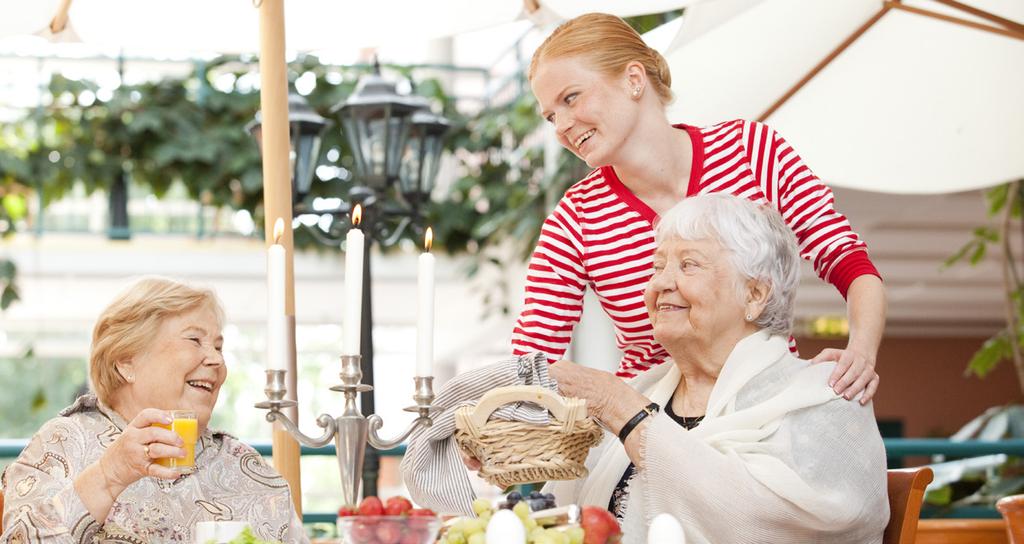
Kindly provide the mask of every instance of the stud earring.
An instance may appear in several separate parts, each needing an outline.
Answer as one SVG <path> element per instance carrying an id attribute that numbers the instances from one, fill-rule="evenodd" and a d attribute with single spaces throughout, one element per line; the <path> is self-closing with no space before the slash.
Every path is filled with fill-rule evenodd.
<path id="1" fill-rule="evenodd" d="M 638 97 L 639 97 L 641 92 L 641 88 L 639 87 L 635 87 L 633 91 L 633 96 Z"/>
<path id="2" fill-rule="evenodd" d="M 745 317 L 746 321 L 748 321 L 748 322 L 753 320 L 753 316 L 751 314 L 747 314 Z"/>

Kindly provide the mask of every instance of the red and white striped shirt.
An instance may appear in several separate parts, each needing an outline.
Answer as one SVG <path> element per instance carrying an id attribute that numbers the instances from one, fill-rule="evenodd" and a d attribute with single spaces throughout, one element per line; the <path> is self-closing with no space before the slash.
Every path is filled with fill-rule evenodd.
<path id="1" fill-rule="evenodd" d="M 529 264 L 524 308 L 514 328 L 512 343 L 515 354 L 541 351 L 553 362 L 562 357 L 571 340 L 572 330 L 581 317 L 585 288 L 591 287 L 614 325 L 618 346 L 624 352 L 617 375 L 628 378 L 664 361 L 669 356 L 655 340 L 643 299 L 644 289 L 653 272 L 654 228 L 659 216 L 624 185 L 607 165 L 596 170 L 570 188 L 546 220 Z M 687 196 L 724 192 L 776 207 L 795 234 L 802 257 L 810 261 L 820 278 L 834 285 L 844 297 L 854 278 L 866 274 L 879 275 L 866 253 L 866 246 L 852 230 L 847 219 L 835 210 L 833 194 L 805 164 L 788 143 L 769 126 L 740 119 L 702 128 L 678 125 L 688 131 L 693 147 L 693 160 Z"/>

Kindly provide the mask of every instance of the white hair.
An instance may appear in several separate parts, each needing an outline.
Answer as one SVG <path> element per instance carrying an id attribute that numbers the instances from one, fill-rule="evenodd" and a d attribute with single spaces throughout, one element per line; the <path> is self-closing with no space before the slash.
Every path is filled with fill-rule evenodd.
<path id="1" fill-rule="evenodd" d="M 686 198 L 663 216 L 657 226 L 656 241 L 659 245 L 667 239 L 674 238 L 686 240 L 715 240 L 727 251 L 737 276 L 737 286 L 741 304 L 745 303 L 745 283 L 752 279 L 763 282 L 769 287 L 769 294 L 763 311 L 754 322 L 757 326 L 774 334 L 789 335 L 793 325 L 794 300 L 799 279 L 800 259 L 795 236 L 776 210 L 733 195 L 718 193 Z"/>

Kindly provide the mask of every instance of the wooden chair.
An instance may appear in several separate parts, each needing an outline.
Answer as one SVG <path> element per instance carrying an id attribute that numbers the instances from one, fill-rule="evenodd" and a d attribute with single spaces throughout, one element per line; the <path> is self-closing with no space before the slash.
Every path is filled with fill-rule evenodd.
<path id="1" fill-rule="evenodd" d="M 1002 498 L 996 503 L 996 507 L 1006 521 L 1006 528 L 1010 544 L 1024 544 L 1024 495 L 1015 495 Z"/>
<path id="2" fill-rule="evenodd" d="M 921 519 L 918 525 L 916 544 L 1008 544 L 1005 521 L 998 519 Z"/>
<path id="3" fill-rule="evenodd" d="M 896 469 L 888 471 L 888 495 L 890 510 L 890 519 L 883 536 L 883 544 L 913 544 L 916 538 L 919 516 L 926 486 L 933 480 L 933 471 L 927 467 L 909 469 Z"/>

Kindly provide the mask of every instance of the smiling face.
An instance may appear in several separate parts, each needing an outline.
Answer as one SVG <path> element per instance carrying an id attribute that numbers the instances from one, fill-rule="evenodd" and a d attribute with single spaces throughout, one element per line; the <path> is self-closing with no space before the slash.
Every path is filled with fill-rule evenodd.
<path id="1" fill-rule="evenodd" d="M 757 329 L 744 318 L 751 309 L 737 287 L 738 278 L 727 251 L 716 241 L 707 239 L 691 241 L 673 237 L 662 242 L 654 255 L 654 273 L 645 290 L 645 303 L 653 326 L 655 339 L 675 358 L 686 351 L 706 352 L 716 344 L 731 347 L 738 340 Z"/>
<path id="2" fill-rule="evenodd" d="M 149 407 L 165 410 L 192 410 L 196 412 L 201 430 L 206 428 L 227 373 L 222 354 L 223 339 L 219 319 L 213 308 L 205 306 L 164 319 L 147 349 L 116 367 L 129 381 L 116 392 L 114 408 L 130 422 L 141 409 Z"/>
<path id="3" fill-rule="evenodd" d="M 593 168 L 616 163 L 617 154 L 636 126 L 639 113 L 638 102 L 631 94 L 637 83 L 631 83 L 630 72 L 640 70 L 637 66 L 627 67 L 621 77 L 611 78 L 591 68 L 578 56 L 543 58 L 539 63 L 531 81 L 532 90 L 538 102 L 542 117 L 553 125 L 560 144 Z"/>

